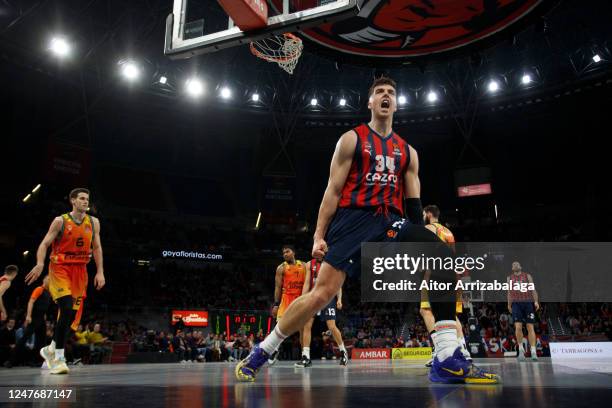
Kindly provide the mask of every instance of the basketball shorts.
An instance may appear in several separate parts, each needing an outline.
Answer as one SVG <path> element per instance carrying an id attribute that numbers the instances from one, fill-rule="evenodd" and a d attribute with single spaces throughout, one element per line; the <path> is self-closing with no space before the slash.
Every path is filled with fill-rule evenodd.
<path id="1" fill-rule="evenodd" d="M 339 208 L 336 213 L 330 225 L 325 238 L 329 250 L 323 259 L 336 269 L 344 271 L 348 277 L 358 278 L 361 267 L 361 243 L 366 242 L 378 242 L 393 241 L 400 229 L 409 222 L 397 214 L 392 212 L 385 215 L 370 208 L 365 209 L 355 208 Z"/>
<path id="2" fill-rule="evenodd" d="M 334 297 L 327 306 L 317 313 L 317 315 L 321 320 L 325 321 L 332 320 L 336 320 L 336 306 L 337 302 L 335 297 Z"/>
<path id="3" fill-rule="evenodd" d="M 282 295 L 281 301 L 277 314 L 277 319 L 280 319 L 283 315 L 286 310 L 292 302 L 296 300 L 299 296 L 299 295 L 296 296 Z"/>
<path id="4" fill-rule="evenodd" d="M 78 311 L 86 295 L 88 280 L 87 268 L 86 264 L 57 264 L 51 263 L 49 266 L 49 290 L 54 301 L 65 296 L 72 296 L 75 300 L 73 303 L 73 309 Z"/>
<path id="5" fill-rule="evenodd" d="M 534 303 L 530 302 L 512 302 L 512 315 L 515 322 L 521 322 L 529 324 L 533 324 L 535 321 L 535 308 Z"/>

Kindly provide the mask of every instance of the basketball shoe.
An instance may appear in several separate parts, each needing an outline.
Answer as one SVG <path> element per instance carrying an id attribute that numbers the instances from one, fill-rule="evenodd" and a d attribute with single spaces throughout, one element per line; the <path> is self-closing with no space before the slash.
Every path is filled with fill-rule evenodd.
<path id="1" fill-rule="evenodd" d="M 238 363 L 235 369 L 235 375 L 237 380 L 240 381 L 253 382 L 258 371 L 266 362 L 270 356 L 261 348 L 259 346 L 255 346 L 249 355 L 244 359 Z"/>
<path id="2" fill-rule="evenodd" d="M 486 372 L 465 359 L 459 347 L 457 348 L 452 356 L 440 362 L 437 356 L 434 359 L 429 376 L 430 381 L 437 383 L 454 384 L 497 384 L 501 381 L 497 375 Z"/>

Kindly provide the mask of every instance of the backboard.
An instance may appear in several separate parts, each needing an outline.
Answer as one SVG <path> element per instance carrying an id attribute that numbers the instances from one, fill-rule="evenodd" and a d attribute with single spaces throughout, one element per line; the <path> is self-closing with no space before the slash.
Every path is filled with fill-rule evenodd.
<path id="1" fill-rule="evenodd" d="M 241 31 L 215 0 L 174 0 L 173 13 L 168 16 L 166 21 L 165 54 L 173 59 L 185 59 L 196 55 L 214 52 L 219 50 L 249 43 L 276 34 L 288 33 L 354 16 L 359 12 L 358 0 L 262 0 L 268 2 L 268 23 L 266 27 L 247 32 Z"/>

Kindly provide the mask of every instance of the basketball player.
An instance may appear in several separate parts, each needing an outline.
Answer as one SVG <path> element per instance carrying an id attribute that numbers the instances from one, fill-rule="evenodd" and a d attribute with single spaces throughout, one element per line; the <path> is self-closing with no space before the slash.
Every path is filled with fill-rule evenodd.
<path id="1" fill-rule="evenodd" d="M 336 310 L 342 310 L 342 288 L 339 289 L 337 296 L 333 298 L 327 306 L 317 313 L 320 318 L 325 321 L 327 326 L 338 346 L 341 352 L 340 365 L 346 366 L 348 363 L 348 355 L 342 339 L 341 333 L 336 324 Z M 302 331 L 302 360 L 293 365 L 297 368 L 306 368 L 312 365 L 310 357 L 310 348 L 312 325 L 315 319 L 311 317 L 305 325 Z M 314 258 L 306 264 L 306 268 L 310 271 L 310 287 L 314 289 L 319 269 L 320 271 L 321 261 Z"/>
<path id="2" fill-rule="evenodd" d="M 525 352 L 523 342 L 523 323 L 526 323 L 531 353 L 531 359 L 537 361 L 536 337 L 534 329 L 535 313 L 539 308 L 538 295 L 536 290 L 523 292 L 516 290 L 508 290 L 508 309 L 512 314 L 514 322 L 518 351 L 518 361 L 525 361 Z M 533 283 L 532 276 L 528 273 L 524 272 L 519 262 L 515 261 L 512 265 L 512 274 L 508 277 L 508 281 L 513 280 L 511 281 L 523 284 Z"/>
<path id="3" fill-rule="evenodd" d="M 282 318 L 289 305 L 310 288 L 309 283 L 310 280 L 308 271 L 302 262 L 295 259 L 295 252 L 293 247 L 285 244 L 282 248 L 284 262 L 279 265 L 276 270 L 275 280 L 274 303 L 272 314 L 278 321 Z M 271 355 L 268 362 L 271 366 L 276 363 L 278 355 L 278 346 Z M 302 338 L 303 334 L 300 330 L 300 343 L 302 343 Z"/>
<path id="4" fill-rule="evenodd" d="M 429 205 L 424 208 L 423 213 L 425 227 L 431 231 L 443 241 L 449 244 L 454 244 L 455 240 L 454 236 L 450 230 L 439 222 L 440 209 L 435 205 Z M 429 334 L 434 330 L 435 319 L 427 296 L 427 291 L 423 290 L 421 294 L 420 312 Z M 467 348 L 461 323 L 457 316 L 457 333 L 462 353 L 467 360 L 472 360 L 471 356 Z M 462 313 L 464 304 L 460 301 L 456 301 L 456 314 Z M 435 355 L 435 349 L 432 349 L 432 359 L 426 364 L 427 368 L 432 366 Z"/>
<path id="5" fill-rule="evenodd" d="M 25 345 L 32 335 L 35 334 L 35 350 L 39 350 L 46 345 L 46 324 L 45 315 L 49 307 L 51 300 L 51 296 L 48 290 L 49 284 L 49 277 L 45 276 L 42 284 L 33 291 L 28 302 L 25 321 L 26 328 L 22 337 L 18 342 L 16 347 L 18 355 L 23 355 L 25 350 Z"/>
<path id="6" fill-rule="evenodd" d="M 254 348 L 247 358 L 238 364 L 235 371 L 237 379 L 243 381 L 254 381 L 256 373 L 265 363 L 269 356 L 287 336 L 302 328 L 313 315 L 327 305 L 338 292 L 347 276 L 357 279 L 360 268 L 361 242 L 385 242 L 388 238 L 405 242 L 433 242 L 438 252 L 452 255 L 450 248 L 423 226 L 417 152 L 392 130 L 393 114 L 397 110 L 396 85 L 392 79 L 383 77 L 375 80 L 369 91 L 368 107 L 371 112 L 371 121 L 347 132 L 340 137 L 332 159 L 328 184 L 320 207 L 314 239 L 312 257 L 323 259 L 315 288 L 292 303 L 281 320 L 267 338 Z M 437 319 L 432 336 L 437 352 L 430 374 L 430 381 L 449 383 L 496 383 L 464 358 L 457 344 L 455 305 L 455 291 L 437 290 L 429 293 L 432 310 Z M 456 273 L 440 269 L 432 271 L 432 278 L 442 283 L 454 285 Z M 403 218 L 405 204 L 409 222 Z"/>
<path id="7" fill-rule="evenodd" d="M 4 305 L 3 298 L 4 293 L 10 288 L 12 282 L 17 275 L 19 268 L 15 265 L 9 265 L 5 267 L 3 276 L 0 277 L 0 321 L 3 322 L 7 320 L 8 314 L 6 309 Z"/>
<path id="8" fill-rule="evenodd" d="M 53 339 L 50 345 L 42 348 L 40 353 L 49 369 L 51 374 L 67 374 L 69 370 L 66 364 L 64 353 L 64 346 L 73 322 L 75 318 L 74 311 L 80 312 L 86 293 L 88 280 L 87 267 L 93 253 L 97 269 L 94 279 L 94 287 L 99 290 L 105 285 L 102 251 L 100 236 L 100 223 L 98 219 L 87 214 L 90 192 L 82 187 L 70 191 L 69 198 L 73 208 L 71 212 L 55 218 L 37 250 L 37 263 L 26 277 L 26 281 L 28 285 L 36 281 L 42 272 L 47 251 L 50 245 L 52 247 L 49 266 L 49 290 L 53 299 L 57 303 L 59 311 Z"/>

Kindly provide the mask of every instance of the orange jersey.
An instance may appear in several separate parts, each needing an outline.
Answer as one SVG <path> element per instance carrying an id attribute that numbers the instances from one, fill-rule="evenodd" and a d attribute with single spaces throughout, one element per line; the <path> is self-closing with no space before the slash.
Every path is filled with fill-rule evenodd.
<path id="1" fill-rule="evenodd" d="M 439 223 L 431 223 L 430 225 L 434 226 L 436 230 L 436 234 L 443 242 L 451 244 L 456 242 L 453 233 L 446 227 Z"/>
<path id="2" fill-rule="evenodd" d="M 283 263 L 284 267 L 283 278 L 282 294 L 288 296 L 300 296 L 302 293 L 302 289 L 304 285 L 306 274 L 305 267 L 301 261 L 296 261 L 296 264 L 289 264 L 286 262 Z"/>
<path id="3" fill-rule="evenodd" d="M 87 264 L 91 258 L 91 250 L 94 232 L 94 228 L 92 219 L 88 214 L 79 225 L 69 214 L 62 214 L 63 223 L 62 229 L 53 243 L 50 257 L 50 261 L 55 264 Z"/>

